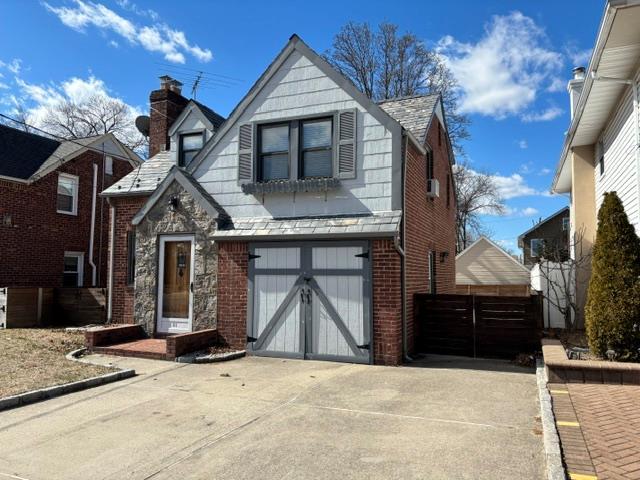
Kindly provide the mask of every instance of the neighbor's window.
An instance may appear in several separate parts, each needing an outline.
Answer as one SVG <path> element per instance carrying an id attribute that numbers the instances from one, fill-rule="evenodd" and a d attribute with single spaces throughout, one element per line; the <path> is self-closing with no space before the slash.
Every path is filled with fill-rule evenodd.
<path id="1" fill-rule="evenodd" d="M 108 175 L 113 175 L 113 159 L 111 156 L 107 156 L 105 160 L 105 174 Z"/>
<path id="2" fill-rule="evenodd" d="M 531 256 L 534 257 L 539 257 L 542 255 L 544 247 L 544 240 L 542 239 L 531 239 L 530 242 L 530 246 Z"/>
<path id="3" fill-rule="evenodd" d="M 77 176 L 65 174 L 59 174 L 57 190 L 57 212 L 66 214 L 77 215 L 78 195 L 78 186 L 79 180 Z"/>
<path id="4" fill-rule="evenodd" d="M 301 123 L 300 145 L 301 157 L 301 178 L 318 177 L 332 177 L 332 118 L 324 119 L 306 120 Z"/>
<path id="5" fill-rule="evenodd" d="M 192 133 L 180 135 L 179 146 L 179 166 L 186 166 L 190 164 L 193 159 L 201 149 L 203 145 L 204 135 L 201 131 L 197 133 Z"/>
<path id="6" fill-rule="evenodd" d="M 284 179 L 289 179 L 289 124 L 263 125 L 259 126 L 259 144 L 258 153 L 259 163 L 258 170 L 259 180 L 264 181 Z"/>
<path id="7" fill-rule="evenodd" d="M 451 178 L 449 174 L 447 174 L 446 194 L 446 204 L 447 208 L 450 208 L 451 186 Z"/>
<path id="8" fill-rule="evenodd" d="M 570 228 L 570 218 L 568 217 L 564 217 L 562 220 L 562 230 L 564 231 L 568 231 Z"/>
<path id="9" fill-rule="evenodd" d="M 65 252 L 64 256 L 63 279 L 63 287 L 81 287 L 83 284 L 83 260 L 84 256 L 83 253 L 71 252 Z"/>
<path id="10" fill-rule="evenodd" d="M 127 285 L 133 285 L 135 278 L 135 231 L 127 231 Z"/>

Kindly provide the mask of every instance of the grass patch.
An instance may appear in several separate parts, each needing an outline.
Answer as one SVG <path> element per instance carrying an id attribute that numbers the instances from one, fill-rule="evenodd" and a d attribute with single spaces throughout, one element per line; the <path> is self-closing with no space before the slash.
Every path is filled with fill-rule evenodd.
<path id="1" fill-rule="evenodd" d="M 64 355 L 75 349 L 82 347 L 84 343 L 84 337 L 81 333 L 52 329 L 8 329 L 0 331 L 0 394 L 0 398 L 29 391 L 76 381 L 104 374 L 113 371 L 105 367 L 95 366 L 67 360 Z"/>

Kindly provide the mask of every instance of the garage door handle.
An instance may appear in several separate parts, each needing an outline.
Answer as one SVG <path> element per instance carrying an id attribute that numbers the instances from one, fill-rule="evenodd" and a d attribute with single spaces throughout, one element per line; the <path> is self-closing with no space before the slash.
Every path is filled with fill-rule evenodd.
<path id="1" fill-rule="evenodd" d="M 362 345 L 357 345 L 357 348 L 362 349 L 369 350 L 370 348 L 370 344 L 364 344 Z"/>
<path id="2" fill-rule="evenodd" d="M 306 303 L 305 302 L 304 289 L 301 289 L 300 292 L 300 299 L 302 304 Z"/>
<path id="3" fill-rule="evenodd" d="M 307 289 L 307 303 L 310 304 L 312 300 L 311 289 Z"/>

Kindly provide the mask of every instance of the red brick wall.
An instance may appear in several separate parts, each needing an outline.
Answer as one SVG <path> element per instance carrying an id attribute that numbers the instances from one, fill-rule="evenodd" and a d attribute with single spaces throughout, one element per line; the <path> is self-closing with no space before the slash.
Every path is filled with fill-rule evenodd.
<path id="1" fill-rule="evenodd" d="M 115 208 L 115 242 L 113 246 L 114 250 L 114 266 L 112 300 L 112 323 L 134 323 L 133 312 L 134 289 L 132 285 L 127 285 L 127 233 L 134 228 L 131 222 L 134 215 L 142 208 L 148 197 L 144 196 L 132 196 L 128 197 L 113 197 L 110 202 Z"/>
<path id="2" fill-rule="evenodd" d="M 392 240 L 386 239 L 372 241 L 372 274 L 373 308 L 373 351 L 375 364 L 396 365 L 402 363 L 402 307 L 401 284 L 401 257 L 395 248 Z"/>
<path id="3" fill-rule="evenodd" d="M 451 181 L 451 168 L 447 146 L 448 142 L 445 138 L 438 140 L 438 135 L 443 135 L 444 129 L 438 129 L 439 119 L 435 116 L 426 139 L 433 152 L 434 176 L 440 182 L 440 196 L 436 198 L 427 198 L 426 158 L 410 141 L 408 147 L 405 209 L 406 235 L 404 248 L 406 257 L 406 310 L 408 331 L 407 340 L 409 353 L 414 351 L 413 297 L 414 293 L 429 293 L 429 269 L 428 251 L 436 251 L 436 293 L 455 293 L 455 197 L 451 183 L 449 205 L 447 207 L 447 181 Z M 444 262 L 440 261 L 440 252 L 449 253 Z"/>
<path id="4" fill-rule="evenodd" d="M 98 193 L 131 171 L 132 167 L 128 162 L 114 158 L 113 162 L 114 176 L 103 176 L 103 156 L 96 152 L 86 152 L 29 185 L 0 180 L 0 250 L 2 259 L 0 265 L 0 286 L 61 287 L 63 278 L 63 260 L 65 251 L 85 252 L 84 273 L 84 286 L 91 286 L 92 270 L 89 264 L 89 245 L 94 162 L 98 164 Z M 94 250 L 94 260 L 97 270 L 97 286 L 106 286 L 108 249 L 108 204 L 98 196 L 96 207 Z M 58 173 L 68 173 L 79 177 L 78 215 L 57 214 L 56 208 Z M 11 225 L 4 225 L 5 214 L 11 216 Z"/>
<path id="5" fill-rule="evenodd" d="M 217 329 L 220 340 L 235 348 L 246 348 L 247 305 L 248 273 L 248 251 L 246 243 L 238 242 L 219 242 L 218 247 L 218 298 Z"/>

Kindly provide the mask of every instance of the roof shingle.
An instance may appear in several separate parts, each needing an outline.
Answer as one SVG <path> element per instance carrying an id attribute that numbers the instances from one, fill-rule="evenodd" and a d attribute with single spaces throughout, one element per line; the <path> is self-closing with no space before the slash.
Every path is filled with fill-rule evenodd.
<path id="1" fill-rule="evenodd" d="M 424 143 L 426 139 L 427 128 L 433 114 L 435 107 L 440 96 L 439 94 L 429 94 L 395 99 L 384 100 L 378 103 L 381 108 L 406 129 L 420 142 Z"/>

